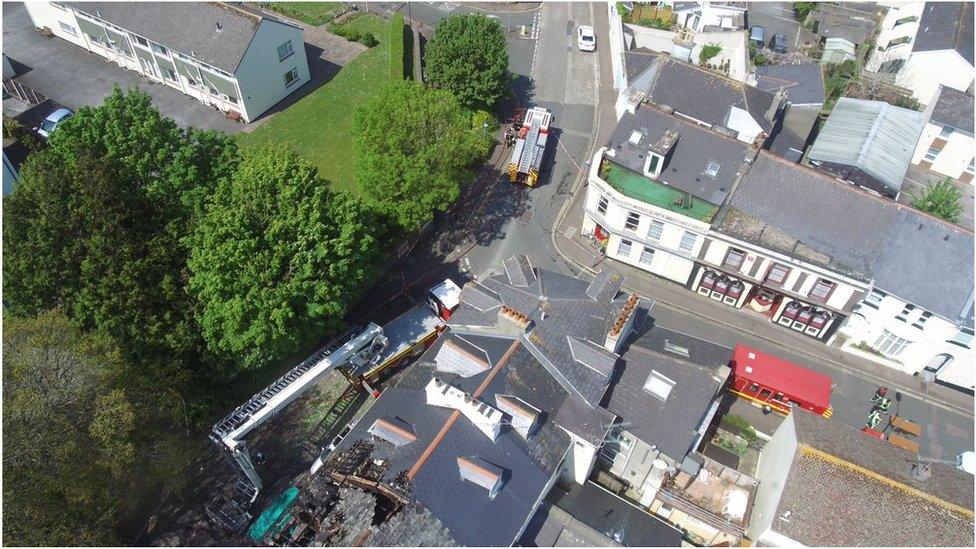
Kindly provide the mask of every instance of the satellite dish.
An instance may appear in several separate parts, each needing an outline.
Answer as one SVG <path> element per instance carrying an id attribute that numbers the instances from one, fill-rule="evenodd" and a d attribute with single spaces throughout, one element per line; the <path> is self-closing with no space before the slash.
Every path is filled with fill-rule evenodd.
<path id="1" fill-rule="evenodd" d="M 958 468 L 970 474 L 976 475 L 976 452 L 967 451 L 960 454 L 957 458 L 957 468 Z"/>

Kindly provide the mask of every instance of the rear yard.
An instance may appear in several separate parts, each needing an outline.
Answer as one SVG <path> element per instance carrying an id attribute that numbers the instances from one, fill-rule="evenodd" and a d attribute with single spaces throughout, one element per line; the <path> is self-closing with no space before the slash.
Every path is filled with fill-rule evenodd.
<path id="1" fill-rule="evenodd" d="M 272 118 L 252 133 L 239 135 L 240 143 L 247 145 L 259 146 L 275 143 L 283 143 L 317 167 L 321 176 L 332 182 L 335 188 L 350 191 L 358 194 L 360 190 L 356 179 L 353 158 L 351 131 L 353 114 L 356 106 L 362 102 L 378 87 L 386 83 L 389 77 L 389 22 L 376 16 L 364 14 L 345 25 L 362 33 L 370 31 L 379 41 L 378 45 L 364 52 L 344 66 L 333 79 Z"/>

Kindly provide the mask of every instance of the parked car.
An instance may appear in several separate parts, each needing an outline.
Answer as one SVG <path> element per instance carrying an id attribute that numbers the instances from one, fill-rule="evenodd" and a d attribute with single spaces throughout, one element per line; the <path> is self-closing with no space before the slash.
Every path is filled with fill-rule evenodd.
<path id="1" fill-rule="evenodd" d="M 40 127 L 34 129 L 43 137 L 46 138 L 52 133 L 66 120 L 75 114 L 70 109 L 64 108 L 59 108 L 45 118 Z"/>
<path id="2" fill-rule="evenodd" d="M 596 39 L 593 28 L 589 26 L 579 26 L 577 33 L 577 41 L 579 50 L 593 52 L 596 48 Z"/>
<path id="3" fill-rule="evenodd" d="M 770 49 L 774 52 L 782 54 L 788 53 L 788 48 L 786 38 L 781 34 L 774 34 L 771 39 L 770 45 Z"/>
<path id="4" fill-rule="evenodd" d="M 751 28 L 750 37 L 750 42 L 755 45 L 757 49 L 761 49 L 765 46 L 764 37 L 764 28 L 761 26 L 755 26 Z"/>
<path id="5" fill-rule="evenodd" d="M 333 438 L 329 445 L 325 448 L 324 454 L 332 453 L 338 446 L 344 438 L 351 430 L 354 425 L 353 423 L 349 423 Z"/>

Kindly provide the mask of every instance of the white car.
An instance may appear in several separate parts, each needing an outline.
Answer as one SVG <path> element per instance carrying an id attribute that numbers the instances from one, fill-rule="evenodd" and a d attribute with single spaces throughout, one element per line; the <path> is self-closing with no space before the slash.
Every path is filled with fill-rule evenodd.
<path id="1" fill-rule="evenodd" d="M 589 26 L 579 26 L 577 33 L 577 41 L 579 50 L 593 52 L 596 48 L 596 37 L 593 28 Z"/>

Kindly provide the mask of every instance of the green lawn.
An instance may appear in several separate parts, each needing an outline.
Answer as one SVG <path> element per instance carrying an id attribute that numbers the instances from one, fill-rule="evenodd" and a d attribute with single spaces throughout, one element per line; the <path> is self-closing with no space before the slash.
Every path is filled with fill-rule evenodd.
<path id="1" fill-rule="evenodd" d="M 345 8 L 345 4 L 341 2 L 266 2 L 261 3 L 264 8 L 277 12 L 287 17 L 299 20 L 307 24 L 318 26 L 329 22 L 339 13 Z"/>
<path id="2" fill-rule="evenodd" d="M 277 114 L 273 118 L 250 134 L 238 134 L 241 144 L 259 146 L 271 143 L 283 143 L 317 167 L 321 176 L 330 181 L 337 188 L 360 193 L 355 174 L 351 133 L 353 113 L 356 107 L 389 79 L 389 64 L 388 21 L 372 15 L 363 14 L 346 25 L 361 32 L 370 32 L 380 41 L 378 45 L 364 52 L 343 67 L 333 79 L 285 110 Z"/>

